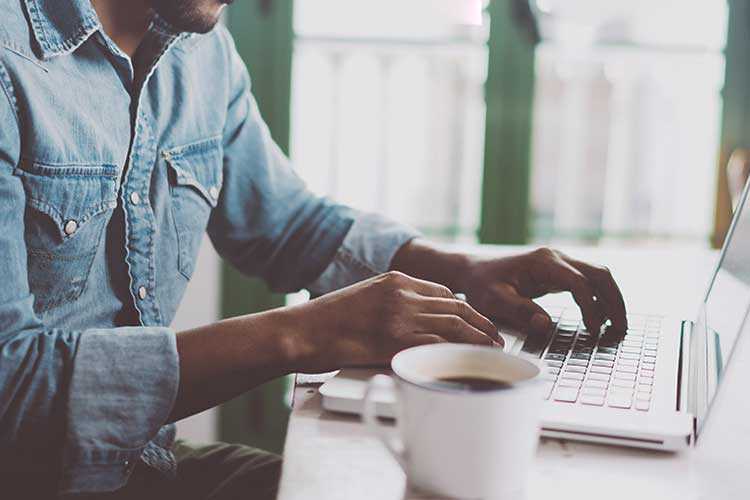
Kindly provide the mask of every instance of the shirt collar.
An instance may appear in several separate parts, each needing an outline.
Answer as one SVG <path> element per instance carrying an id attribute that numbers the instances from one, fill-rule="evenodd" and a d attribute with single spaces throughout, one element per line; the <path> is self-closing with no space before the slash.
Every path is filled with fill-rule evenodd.
<path id="1" fill-rule="evenodd" d="M 89 0 L 24 0 L 32 29 L 43 59 L 47 59 L 73 52 L 94 33 L 102 28 L 98 17 Z"/>
<path id="2" fill-rule="evenodd" d="M 32 28 L 43 59 L 47 59 L 58 56 L 72 53 L 79 47 L 93 34 L 100 30 L 102 26 L 96 13 L 89 0 L 24 0 Z M 173 38 L 190 38 L 194 34 L 186 33 L 181 33 L 160 17 L 152 12 L 152 27 L 163 36 Z"/>

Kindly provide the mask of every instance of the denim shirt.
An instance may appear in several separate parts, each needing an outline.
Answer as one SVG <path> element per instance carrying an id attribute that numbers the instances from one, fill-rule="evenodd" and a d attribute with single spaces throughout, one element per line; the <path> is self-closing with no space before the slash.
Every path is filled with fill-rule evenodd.
<path id="1" fill-rule="evenodd" d="M 60 493 L 111 491 L 124 485 L 138 460 L 167 474 L 174 473 L 174 426 L 165 425 L 177 395 L 179 362 L 175 333 L 169 326 L 192 273 L 199 244 L 206 231 L 217 251 L 243 273 L 262 277 L 278 292 L 306 288 L 318 295 L 386 270 L 395 251 L 417 233 L 377 216 L 361 214 L 309 193 L 271 138 L 250 91 L 250 80 L 226 30 L 220 26 L 204 36 L 178 33 L 156 16 L 133 61 L 106 36 L 88 0 L 0 0 L 4 19 L 0 27 L 0 403 L 0 478 L 33 470 L 34 479 Z"/>

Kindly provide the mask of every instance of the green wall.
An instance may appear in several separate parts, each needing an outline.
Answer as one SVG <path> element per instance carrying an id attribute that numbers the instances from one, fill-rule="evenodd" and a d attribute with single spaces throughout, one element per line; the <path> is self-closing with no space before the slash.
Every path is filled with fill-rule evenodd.
<path id="1" fill-rule="evenodd" d="M 293 0 L 243 0 L 230 6 L 227 13 L 227 24 L 233 35 L 239 52 L 248 67 L 252 82 L 252 91 L 275 140 L 288 154 L 289 142 L 291 70 L 293 40 L 292 18 L 293 12 Z M 277 452 L 282 451 L 289 413 L 285 398 L 290 381 L 285 377 L 267 384 L 221 406 L 219 421 L 219 436 L 222 441 L 248 444 Z M 271 293 L 262 281 L 245 277 L 227 265 L 223 267 L 221 310 L 223 318 L 271 309 L 284 305 L 284 296 Z"/>

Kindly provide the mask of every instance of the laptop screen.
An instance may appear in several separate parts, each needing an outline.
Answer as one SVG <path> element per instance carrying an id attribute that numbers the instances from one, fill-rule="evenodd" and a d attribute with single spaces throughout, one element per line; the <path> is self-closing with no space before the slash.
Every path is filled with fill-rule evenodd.
<path id="1" fill-rule="evenodd" d="M 747 206 L 748 187 L 746 187 L 742 200 L 735 214 L 732 226 L 725 241 L 722 256 L 712 283 L 708 291 L 696 325 L 697 337 L 701 339 L 701 349 L 706 352 L 692 358 L 705 367 L 706 379 L 705 386 L 699 389 L 697 411 L 699 429 L 705 419 L 706 413 L 713 399 L 739 335 L 744 332 L 750 333 L 750 325 L 748 321 L 748 312 L 750 308 L 750 211 Z M 705 346 L 702 345 L 702 339 L 706 339 Z"/>

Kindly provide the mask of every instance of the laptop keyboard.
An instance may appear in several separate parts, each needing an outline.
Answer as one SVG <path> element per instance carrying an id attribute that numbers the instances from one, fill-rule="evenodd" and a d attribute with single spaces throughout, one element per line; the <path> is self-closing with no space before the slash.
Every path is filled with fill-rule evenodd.
<path id="1" fill-rule="evenodd" d="M 605 327 L 599 335 L 586 331 L 577 310 L 565 310 L 552 316 L 558 325 L 551 339 L 543 339 L 544 343 L 535 345 L 527 339 L 522 351 L 540 351 L 547 365 L 545 377 L 546 384 L 546 399 L 560 403 L 616 408 L 625 410 L 648 411 L 651 407 L 658 348 L 661 332 L 661 316 L 628 315 L 629 328 L 626 333 L 616 332 Z"/>

